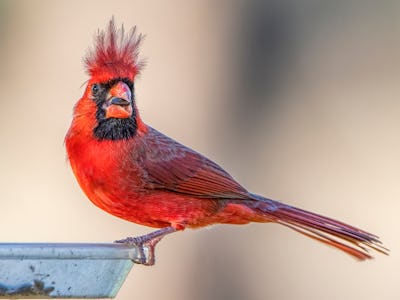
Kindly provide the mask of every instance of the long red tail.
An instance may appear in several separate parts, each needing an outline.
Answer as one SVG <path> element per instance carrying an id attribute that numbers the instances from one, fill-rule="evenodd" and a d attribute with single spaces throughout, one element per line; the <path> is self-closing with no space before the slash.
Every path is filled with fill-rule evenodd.
<path id="1" fill-rule="evenodd" d="M 304 235 L 339 249 L 360 260 L 364 260 L 373 258 L 368 251 L 372 249 L 384 254 L 388 254 L 388 249 L 384 247 L 377 236 L 363 230 L 321 215 L 307 211 L 256 195 L 253 195 L 256 200 L 251 205 L 254 210 L 265 216 L 270 220 L 288 227 Z"/>

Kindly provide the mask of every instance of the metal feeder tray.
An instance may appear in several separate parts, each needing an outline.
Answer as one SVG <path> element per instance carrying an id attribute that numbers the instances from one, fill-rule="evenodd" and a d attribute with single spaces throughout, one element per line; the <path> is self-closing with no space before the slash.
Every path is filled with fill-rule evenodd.
<path id="1" fill-rule="evenodd" d="M 0 298 L 111 298 L 115 297 L 135 262 L 140 255 L 138 249 L 133 245 L 110 243 L 0 243 Z"/>

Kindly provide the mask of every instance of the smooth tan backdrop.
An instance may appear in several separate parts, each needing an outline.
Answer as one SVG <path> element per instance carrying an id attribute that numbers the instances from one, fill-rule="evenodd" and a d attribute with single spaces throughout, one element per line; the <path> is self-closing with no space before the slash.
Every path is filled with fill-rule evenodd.
<path id="1" fill-rule="evenodd" d="M 188 230 L 168 237 L 157 247 L 157 264 L 153 267 L 135 266 L 116 299 L 296 299 L 365 299 L 399 299 L 400 243 L 399 225 L 400 169 L 400 60 L 400 7 L 397 1 L 175 1 L 0 1 L 0 190 L 0 241 L 106 242 L 132 235 L 144 234 L 152 229 L 119 220 L 93 206 L 81 192 L 66 161 L 63 140 L 71 119 L 72 108 L 83 92 L 82 84 L 88 79 L 83 69 L 82 57 L 92 43 L 94 34 L 114 16 L 117 24 L 134 25 L 147 36 L 140 53 L 149 62 L 136 83 L 138 105 L 144 121 L 215 160 L 251 191 L 340 219 L 378 234 L 392 251 L 389 257 L 378 255 L 376 260 L 360 263 L 341 253 L 276 225 L 218 226 L 196 231 Z"/>

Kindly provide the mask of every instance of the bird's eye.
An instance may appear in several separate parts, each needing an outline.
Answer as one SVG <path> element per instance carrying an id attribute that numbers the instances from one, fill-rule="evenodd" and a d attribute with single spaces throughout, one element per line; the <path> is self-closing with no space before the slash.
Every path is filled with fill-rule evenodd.
<path id="1" fill-rule="evenodd" d="M 98 93 L 99 89 L 100 89 L 98 84 L 96 83 L 94 84 L 93 84 L 91 88 L 93 96 L 94 95 L 96 95 Z"/>

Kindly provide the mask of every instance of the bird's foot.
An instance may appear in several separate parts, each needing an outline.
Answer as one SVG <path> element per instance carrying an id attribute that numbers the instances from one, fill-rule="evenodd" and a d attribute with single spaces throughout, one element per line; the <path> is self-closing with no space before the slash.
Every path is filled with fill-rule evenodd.
<path id="1" fill-rule="evenodd" d="M 155 247 L 160 240 L 166 235 L 177 230 L 172 227 L 166 227 L 148 234 L 136 237 L 128 237 L 124 239 L 120 240 L 116 240 L 115 243 L 121 243 L 129 245 L 134 245 L 138 250 L 138 256 L 132 260 L 136 263 L 145 265 L 150 266 L 155 264 Z"/>

